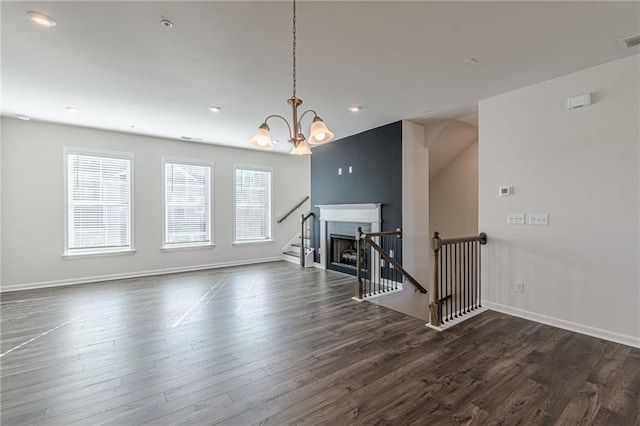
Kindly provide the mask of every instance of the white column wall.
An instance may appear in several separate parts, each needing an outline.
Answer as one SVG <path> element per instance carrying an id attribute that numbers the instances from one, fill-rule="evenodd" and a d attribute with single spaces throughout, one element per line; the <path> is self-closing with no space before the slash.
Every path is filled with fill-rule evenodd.
<path id="1" fill-rule="evenodd" d="M 483 253 L 483 296 L 494 309 L 615 341 L 640 346 L 640 147 L 640 56 L 635 55 L 481 101 L 479 107 L 479 229 L 487 233 L 489 241 Z M 507 213 L 549 213 L 549 226 L 506 224 Z M 593 105 L 575 110 L 565 110 L 566 97 L 592 92 Z M 498 186 L 513 185 L 514 196 L 498 197 Z M 514 292 L 514 281 L 524 281 L 524 293 Z"/>
<path id="2" fill-rule="evenodd" d="M 424 288 L 429 288 L 430 276 L 429 272 L 432 259 L 430 247 L 429 226 L 429 152 L 425 145 L 424 127 L 404 120 L 402 126 L 402 217 L 403 231 L 402 246 L 403 266 Z M 429 295 L 416 292 L 414 286 L 405 280 L 402 293 L 371 300 L 373 302 L 425 321 L 429 320 Z"/>

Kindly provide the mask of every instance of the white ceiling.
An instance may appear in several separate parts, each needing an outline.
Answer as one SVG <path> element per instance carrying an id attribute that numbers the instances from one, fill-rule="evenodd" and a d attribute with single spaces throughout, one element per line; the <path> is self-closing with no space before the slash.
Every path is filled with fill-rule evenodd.
<path id="1" fill-rule="evenodd" d="M 12 2 L 2 1 L 2 114 L 10 117 L 22 114 L 41 120 L 172 138 L 195 137 L 211 143 L 243 147 L 268 114 L 291 115 L 285 101 L 291 96 L 291 4 L 287 2 L 150 2 Z M 478 100 L 636 53 L 638 48 L 624 50 L 616 40 L 640 32 L 640 2 L 485 2 L 481 1 L 379 2 L 306 1 L 298 3 L 298 96 L 305 101 L 303 107 L 315 109 L 339 138 L 404 118 L 420 122 L 447 117 L 473 117 Z M 289 151 L 285 125 L 276 121 L 269 122 L 279 151 Z M 25 15 L 31 9 L 53 17 L 58 25 L 52 29 L 36 26 Z M 163 16 L 175 24 L 169 31 L 159 24 Z M 206 109 L 212 103 L 224 109 L 215 115 Z M 346 109 L 353 104 L 364 106 L 356 115 Z M 467 66 L 460 62 L 471 56 L 479 63 Z M 64 110 L 69 105 L 81 110 L 74 114 Z"/>

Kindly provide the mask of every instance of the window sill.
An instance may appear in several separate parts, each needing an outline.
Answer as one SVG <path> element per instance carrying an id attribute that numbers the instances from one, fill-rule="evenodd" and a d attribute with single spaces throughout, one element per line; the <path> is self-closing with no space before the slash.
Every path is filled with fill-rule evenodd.
<path id="1" fill-rule="evenodd" d="M 187 245 L 175 245 L 163 246 L 161 249 L 162 252 L 167 252 L 187 250 L 208 249 L 216 248 L 215 247 L 215 243 L 209 244 Z"/>
<path id="2" fill-rule="evenodd" d="M 61 256 L 65 259 L 85 258 L 98 257 L 110 256 L 131 255 L 136 252 L 135 248 L 130 250 L 112 251 L 100 251 L 77 253 L 66 253 Z"/>
<path id="3" fill-rule="evenodd" d="M 235 246 L 241 246 L 256 245 L 271 244 L 275 242 L 272 238 L 267 240 L 261 240 L 241 241 L 237 241 L 233 242 L 234 247 Z"/>

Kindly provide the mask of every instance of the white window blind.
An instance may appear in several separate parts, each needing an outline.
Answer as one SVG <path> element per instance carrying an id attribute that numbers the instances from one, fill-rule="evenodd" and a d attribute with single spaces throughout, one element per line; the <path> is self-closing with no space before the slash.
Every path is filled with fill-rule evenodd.
<path id="1" fill-rule="evenodd" d="M 66 152 L 67 200 L 67 235 L 66 254 L 71 255 L 76 254 L 127 251 L 132 249 L 131 238 L 131 175 L 132 163 L 131 156 L 117 156 L 87 153 Z"/>
<path id="2" fill-rule="evenodd" d="M 170 160 L 165 160 L 164 164 L 165 208 L 165 247 L 170 247 L 200 245 L 212 245 L 211 234 L 211 166 Z"/>
<path id="3" fill-rule="evenodd" d="M 235 242 L 262 241 L 271 239 L 271 179 L 272 175 L 271 171 L 260 170 L 241 168 L 236 168 L 235 185 Z"/>

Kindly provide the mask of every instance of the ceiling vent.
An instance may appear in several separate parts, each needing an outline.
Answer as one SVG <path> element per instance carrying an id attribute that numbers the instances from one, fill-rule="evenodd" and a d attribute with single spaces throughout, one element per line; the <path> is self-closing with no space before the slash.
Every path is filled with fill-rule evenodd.
<path id="1" fill-rule="evenodd" d="M 636 34 L 619 40 L 620 45 L 624 48 L 631 48 L 636 47 L 640 45 L 640 34 Z"/>

